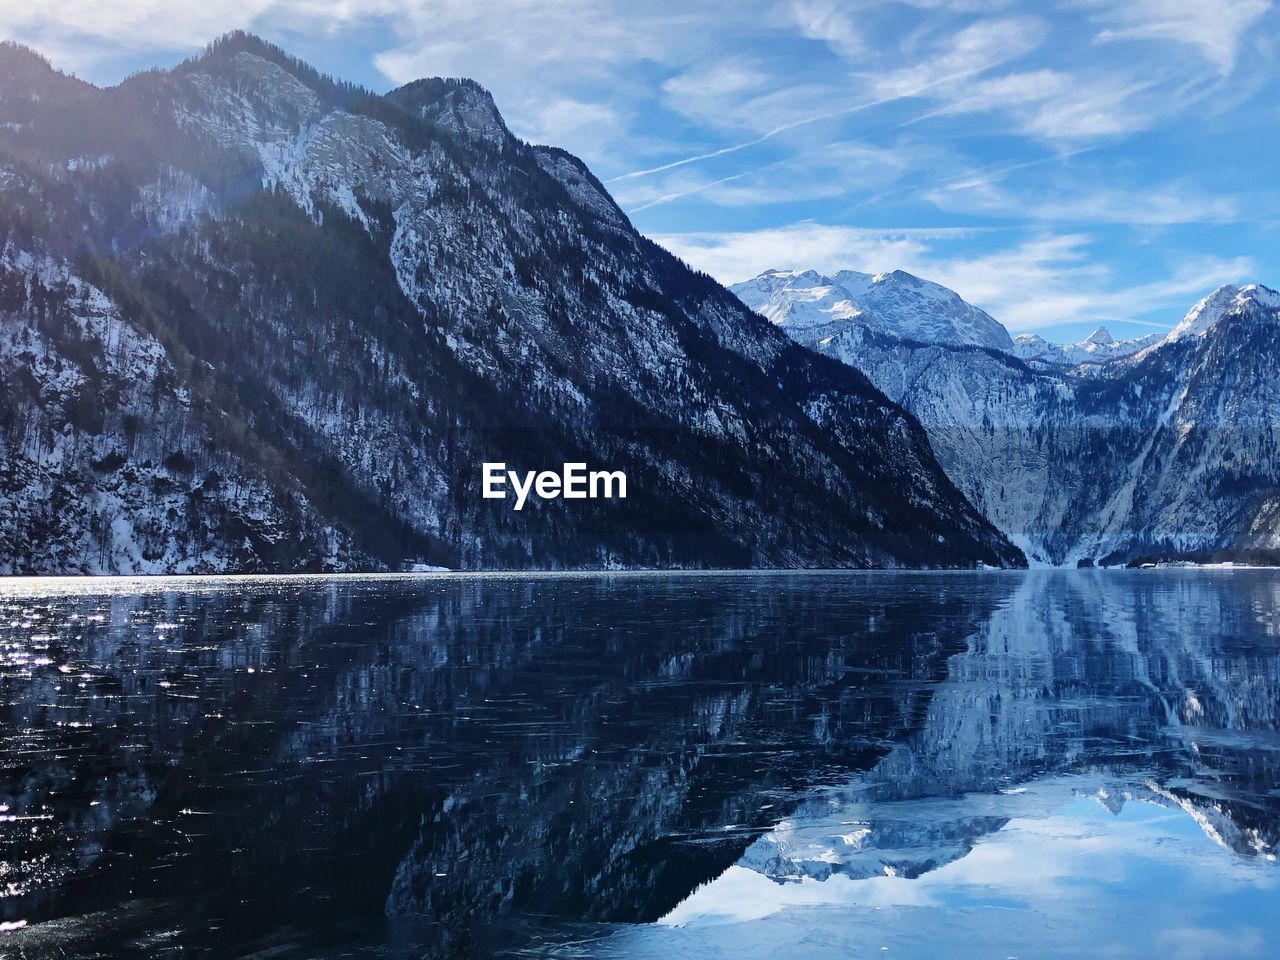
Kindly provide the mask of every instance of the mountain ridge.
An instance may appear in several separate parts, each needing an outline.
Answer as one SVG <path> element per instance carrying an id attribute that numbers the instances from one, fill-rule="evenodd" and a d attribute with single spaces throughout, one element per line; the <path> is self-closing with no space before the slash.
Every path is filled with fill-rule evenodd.
<path id="1" fill-rule="evenodd" d="M 799 271 L 771 270 L 729 288 L 773 322 L 792 329 L 801 326 L 821 329 L 855 319 L 880 332 L 924 342 L 944 342 L 1012 350 L 1012 342 L 1005 328 L 979 308 L 970 305 L 950 289 L 899 270 L 873 275 L 845 269 L 829 277 L 811 270 Z M 797 291 L 807 291 L 802 299 L 796 299 Z"/>
<path id="2" fill-rule="evenodd" d="M 959 566 L 1020 564 L 1020 554 L 971 507 L 938 466 L 921 426 L 855 370 L 807 351 L 744 308 L 734 296 L 636 232 L 585 164 L 563 151 L 528 145 L 511 135 L 488 94 L 471 81 L 424 80 L 381 96 L 327 77 L 258 38 L 234 33 L 170 71 L 148 71 L 107 89 L 7 69 L 0 61 L 0 224 L 0 367 L 7 373 L 0 399 L 0 568 L 8 572 L 189 572 L 382 569 L 421 564 L 455 567 Z M 501 460 L 526 470 L 579 461 L 628 472 L 633 492 L 625 502 L 541 500 L 518 513 L 479 496 L 480 463 Z"/>
<path id="3" fill-rule="evenodd" d="M 955 342 L 929 342 L 895 334 L 857 314 L 817 326 L 788 323 L 785 298 L 768 304 L 796 340 L 863 370 L 889 397 L 911 410 L 924 425 L 943 468 L 972 502 L 1037 564 L 1119 564 L 1149 556 L 1268 550 L 1280 542 L 1280 406 L 1270 382 L 1280 367 L 1280 294 L 1256 284 L 1222 287 L 1195 305 L 1170 333 L 1120 342 L 1099 337 L 1066 347 L 1020 336 L 1012 351 L 981 349 Z M 760 296 L 759 286 L 749 282 L 733 287 L 750 307 Z"/>

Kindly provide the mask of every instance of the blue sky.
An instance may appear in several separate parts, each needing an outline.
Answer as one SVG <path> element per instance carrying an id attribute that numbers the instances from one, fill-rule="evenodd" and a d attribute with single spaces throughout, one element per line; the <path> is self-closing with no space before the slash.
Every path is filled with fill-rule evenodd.
<path id="1" fill-rule="evenodd" d="M 429 75 L 472 76 L 492 90 L 512 130 L 529 139 L 561 145 L 586 159 L 643 231 L 727 283 L 772 267 L 910 271 L 949 285 L 1011 327 L 1071 340 L 1105 321 L 1117 336 L 1170 326 L 1197 298 L 1222 282 L 1257 281 L 1280 287 L 1280 75 L 1280 14 L 1270 0 L 1075 0 L 1061 4 L 963 0 L 735 2 L 465 0 L 338 2 L 319 0 L 119 0 L 40 3 L 0 0 L 0 34 L 34 45 L 60 66 L 97 83 L 114 83 L 132 69 L 173 63 L 229 28 L 252 29 L 323 69 L 380 90 Z"/>

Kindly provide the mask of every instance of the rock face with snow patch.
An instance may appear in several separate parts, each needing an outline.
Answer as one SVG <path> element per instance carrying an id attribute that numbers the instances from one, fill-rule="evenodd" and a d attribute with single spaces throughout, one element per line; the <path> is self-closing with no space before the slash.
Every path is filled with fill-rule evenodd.
<path id="1" fill-rule="evenodd" d="M 421 80 L 381 97 L 329 79 L 255 38 L 237 33 L 173 70 L 143 73 L 103 90 L 58 73 L 27 49 L 0 45 L 0 573 L 343 570 L 409 567 L 827 566 L 1016 564 L 1021 555 L 970 506 L 938 467 L 920 425 L 855 371 L 802 349 L 714 283 L 637 234 L 589 169 L 563 151 L 527 145 L 510 135 L 489 94 L 470 81 Z M 520 511 L 481 496 L 481 464 L 497 460 L 523 472 L 578 462 L 628 473 L 627 500 L 536 500 Z"/>
<path id="2" fill-rule="evenodd" d="M 1262 286 L 1224 287 L 1198 303 L 1169 335 L 1115 342 L 1103 329 L 1078 345 L 1053 345 L 1038 337 L 1021 337 L 1004 349 L 955 336 L 952 306 L 936 318 L 914 317 L 902 330 L 867 306 L 847 311 L 830 310 L 824 323 L 813 323 L 809 304 L 830 302 L 832 281 L 798 272 L 785 290 L 776 285 L 777 271 L 732 287 L 747 302 L 804 344 L 858 368 L 891 398 L 918 416 L 949 476 L 996 525 L 1037 561 L 1071 565 L 1084 561 L 1118 563 L 1149 555 L 1280 547 L 1280 396 L 1275 385 L 1280 366 L 1280 295 Z M 929 301 L 916 301 L 916 310 L 929 311 Z"/>
<path id="3" fill-rule="evenodd" d="M 803 331 L 805 341 L 817 341 L 844 328 L 852 320 L 874 331 L 920 342 L 979 346 L 1012 351 L 1014 345 L 1004 327 L 982 310 L 966 302 L 953 291 L 900 270 L 876 275 L 844 270 L 829 278 L 812 271 L 790 271 L 772 270 L 732 288 L 751 307 L 791 332 Z"/>
<path id="4" fill-rule="evenodd" d="M 1164 339 L 1165 334 L 1155 333 L 1141 337 L 1116 340 L 1105 327 L 1100 327 L 1085 339 L 1073 344 L 1054 344 L 1035 334 L 1022 334 L 1013 338 L 1013 353 L 1036 369 L 1070 371 L 1076 375 L 1086 375 L 1100 371 L 1106 364 L 1129 357 Z"/>

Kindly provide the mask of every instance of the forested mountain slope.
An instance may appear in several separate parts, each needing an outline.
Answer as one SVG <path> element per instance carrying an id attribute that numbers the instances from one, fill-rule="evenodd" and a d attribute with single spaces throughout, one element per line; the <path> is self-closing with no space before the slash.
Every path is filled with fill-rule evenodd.
<path id="1" fill-rule="evenodd" d="M 250 35 L 232 34 L 174 70 L 146 72 L 103 90 L 59 73 L 27 49 L 0 46 L 0 572 L 52 573 L 396 569 L 411 563 L 458 567 L 1015 565 L 1022 557 L 962 496 L 942 472 L 918 423 L 853 369 L 800 347 L 717 285 L 639 235 L 599 183 L 575 157 L 513 138 L 486 91 L 470 81 L 422 80 L 380 97 L 328 78 Z M 479 496 L 482 462 L 534 471 L 576 460 L 629 475 L 627 500 L 534 500 L 521 511 Z"/>

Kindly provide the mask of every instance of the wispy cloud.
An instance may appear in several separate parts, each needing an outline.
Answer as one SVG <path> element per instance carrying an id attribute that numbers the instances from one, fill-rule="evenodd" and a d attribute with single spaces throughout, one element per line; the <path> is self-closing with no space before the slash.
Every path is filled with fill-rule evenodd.
<path id="1" fill-rule="evenodd" d="M 699 194 L 712 202 L 727 206 L 790 202 L 843 195 L 855 181 L 861 188 L 874 189 L 897 178 L 909 166 L 909 151 L 875 147 L 867 144 L 864 137 L 824 145 L 719 178 L 690 179 L 682 177 L 630 188 L 619 192 L 618 199 L 633 213 Z M 782 174 L 771 181 L 766 175 L 772 173 Z"/>
<path id="2" fill-rule="evenodd" d="M 1169 265 L 1161 279 L 1139 283 L 1129 282 L 1110 265 L 1099 262 L 1090 253 L 1091 237 L 1083 233 L 1045 236 L 977 256 L 964 254 L 926 258 L 916 267 L 930 278 L 953 288 L 990 312 L 1015 332 L 1074 322 L 1098 323 L 1144 317 L 1156 311 L 1167 311 L 1171 322 L 1197 298 L 1224 283 L 1243 281 L 1256 274 L 1257 263 L 1250 257 L 1223 258 L 1211 256 L 1183 258 Z"/>
<path id="3" fill-rule="evenodd" d="M 728 284 L 774 268 L 813 268 L 825 273 L 846 269 L 875 273 L 901 268 L 952 287 L 967 299 L 985 308 L 1015 332 L 1074 322 L 1101 322 L 1139 318 L 1167 310 L 1169 326 L 1198 297 L 1224 283 L 1246 281 L 1258 268 L 1253 258 L 1196 257 L 1178 259 L 1157 280 L 1126 284 L 1115 270 L 1091 257 L 1092 236 L 1083 233 L 1047 234 L 997 246 L 981 254 L 966 252 L 980 231 L 960 228 L 877 230 L 802 223 L 786 227 L 730 233 L 699 233 L 663 235 L 656 239 L 670 250 Z"/>
<path id="4" fill-rule="evenodd" d="M 955 80 L 984 73 L 993 65 L 1019 59 L 1037 49 L 1047 36 L 1048 28 L 1043 20 L 1031 16 L 980 19 L 956 31 L 947 33 L 938 41 L 920 50 L 914 50 L 904 56 L 905 64 L 899 67 L 865 74 L 863 78 L 870 88 L 884 98 L 914 95 L 941 87 Z"/>
<path id="5" fill-rule="evenodd" d="M 792 16 L 802 35 L 825 43 L 841 56 L 850 57 L 861 55 L 865 52 L 867 44 L 862 30 L 857 21 L 857 12 L 846 5 L 836 3 L 832 0 L 792 0 L 790 7 Z"/>
<path id="6" fill-rule="evenodd" d="M 726 284 L 746 279 L 772 268 L 810 268 L 829 273 L 848 268 L 876 272 L 886 271 L 921 262 L 928 254 L 934 241 L 971 239 L 979 231 L 967 228 L 923 228 L 871 229 L 806 222 L 781 227 L 739 232 L 696 232 L 656 235 L 654 239 L 682 258 Z"/>
<path id="7" fill-rule="evenodd" d="M 1125 190 L 1112 187 L 1091 187 L 1072 182 L 1056 189 L 1010 190 L 1000 187 L 1001 177 L 979 176 L 924 192 L 923 197 L 939 208 L 955 212 L 1064 224 L 1116 224 L 1150 226 L 1225 223 L 1237 222 L 1244 215 L 1237 198 L 1221 194 L 1209 195 L 1180 184 L 1151 185 Z"/>
<path id="8" fill-rule="evenodd" d="M 1191 47 L 1224 74 L 1232 73 L 1240 46 L 1245 37 L 1274 6 L 1269 0 L 1097 0 L 1085 0 L 1081 5 L 1095 10 L 1094 21 L 1103 26 L 1095 38 L 1101 42 L 1128 40 L 1169 41 Z"/>
<path id="9" fill-rule="evenodd" d="M 1070 0 L 1051 6 L 1029 0 L 741 0 L 734 4 L 691 4 L 684 0 L 276 0 L 68 0 L 53 4 L 0 0 L 0 36 L 32 43 L 62 66 L 109 82 L 112 70 L 168 63 L 231 28 L 252 28 L 335 73 L 386 86 L 434 75 L 474 77 L 492 90 L 513 131 L 581 153 L 645 227 L 726 280 L 776 264 L 781 252 L 789 265 L 912 270 L 952 284 L 1016 325 L 1149 314 L 1224 279 L 1276 280 L 1280 265 L 1280 233 L 1257 212 L 1276 209 L 1272 172 L 1280 17 L 1272 0 Z M 859 228 L 868 223 L 943 223 L 950 232 Z"/>
<path id="10" fill-rule="evenodd" d="M 610 178 L 609 183 L 618 182 L 668 171 L 691 164 L 721 157 L 763 144 L 784 133 L 813 124 L 847 116 L 906 99 L 920 96 L 948 83 L 954 82 L 997 66 L 1000 60 L 993 60 L 987 63 L 967 68 L 959 72 L 934 78 L 919 86 L 912 88 L 905 88 L 889 94 L 841 108 L 812 115 L 774 127 L 758 137 L 711 151 L 692 155 L 652 167 L 636 170 Z"/>
<path id="11" fill-rule="evenodd" d="M 623 125 L 623 120 L 615 110 L 606 104 L 589 102 L 570 97 L 558 97 L 547 101 L 531 116 L 527 116 L 516 122 L 514 133 L 531 142 L 556 145 L 575 139 L 590 137 L 599 140 L 607 140 L 618 135 Z"/>

